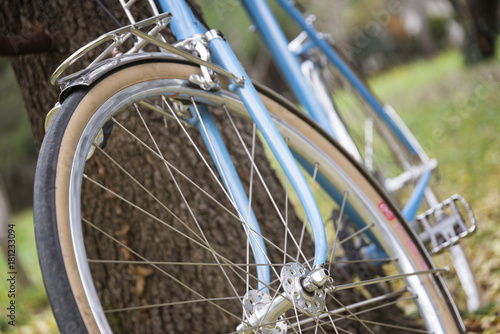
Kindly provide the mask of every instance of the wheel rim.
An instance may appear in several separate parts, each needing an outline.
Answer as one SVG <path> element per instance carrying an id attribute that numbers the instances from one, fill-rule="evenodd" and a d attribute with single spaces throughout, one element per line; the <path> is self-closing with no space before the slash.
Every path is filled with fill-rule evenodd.
<path id="1" fill-rule="evenodd" d="M 85 247 L 82 240 L 81 218 L 78 213 L 80 212 L 80 201 L 71 201 L 71 221 L 73 241 L 76 246 L 76 252 L 79 257 L 77 261 L 82 274 L 85 288 L 89 297 L 89 302 L 95 310 L 95 315 L 98 320 L 100 328 L 103 329 L 107 327 L 107 323 L 95 290 L 93 281 L 91 277 L 85 274 L 89 272 L 87 259 L 85 253 Z M 387 229 L 386 223 L 382 218 L 379 212 L 363 196 L 353 191 L 350 192 L 348 201 L 354 206 L 366 207 L 362 211 L 364 215 L 371 218 L 364 218 L 368 221 L 374 221 L 377 225 L 376 229 L 381 229 L 379 233 L 393 237 L 386 237 L 387 249 L 394 253 L 402 252 L 401 251 L 390 247 L 399 247 L 395 241 L 394 232 Z M 324 157 L 320 152 L 305 152 L 308 150 L 301 150 L 301 145 L 309 140 L 298 133 L 292 131 L 285 134 L 292 146 L 296 146 L 295 141 L 303 143 L 295 148 L 302 155 L 316 155 L 316 159 L 321 161 L 320 165 L 324 166 L 328 164 L 328 157 Z M 79 193 L 83 164 L 80 167 L 72 169 L 72 173 L 70 190 L 71 198 L 80 198 Z M 91 128 L 100 129 L 107 120 L 110 114 L 103 113 L 98 115 L 100 117 L 93 117 L 86 128 Z M 149 91 L 144 90 L 144 86 L 139 89 L 144 96 L 154 95 L 154 89 L 164 93 L 168 91 L 169 83 L 163 81 L 157 88 L 151 88 L 151 84 L 148 84 Z M 408 260 L 398 260 L 399 267 L 403 267 L 403 272 L 412 272 L 417 270 Z M 89 149 L 89 143 L 82 140 L 79 144 L 76 156 L 85 156 Z M 228 98 L 231 94 L 227 93 L 228 95 L 223 98 L 227 105 L 236 109 L 242 107 L 236 102 L 230 102 L 237 100 Z M 207 102 L 204 93 L 185 87 L 186 91 L 199 96 L 200 100 Z M 416 277 L 406 279 L 417 290 L 420 285 L 420 278 Z M 176 89 L 172 89 L 171 94 L 179 93 L 178 82 L 174 82 L 170 83 Z M 125 105 L 131 102 L 117 97 L 117 101 L 108 102 L 111 104 L 118 102 Z M 331 171 L 332 175 L 335 174 L 334 179 L 344 179 L 343 174 L 340 178 L 338 173 L 342 174 L 342 171 Z M 430 315 L 426 322 L 431 325 L 435 319 Z M 421 305 L 427 303 L 420 301 L 426 293 L 425 291 L 420 294 L 419 301 Z M 90 133 L 82 138 L 94 138 L 96 133 Z M 283 132 L 286 132 L 286 127 L 283 123 L 278 125 Z M 352 185 L 346 185 L 343 187 L 355 189 Z M 303 316 L 300 314 L 296 314 L 295 319 Z M 432 305 L 427 305 L 426 308 L 432 309 Z M 216 98 L 216 104 L 220 102 L 219 98 Z M 306 331 L 307 327 L 300 330 Z M 302 322 L 298 318 L 296 322 Z M 292 324 L 290 319 L 288 325 Z M 129 95 L 128 91 L 124 96 Z M 104 104 L 102 108 L 107 108 Z M 83 159 L 79 160 L 75 158 L 75 162 Z"/>

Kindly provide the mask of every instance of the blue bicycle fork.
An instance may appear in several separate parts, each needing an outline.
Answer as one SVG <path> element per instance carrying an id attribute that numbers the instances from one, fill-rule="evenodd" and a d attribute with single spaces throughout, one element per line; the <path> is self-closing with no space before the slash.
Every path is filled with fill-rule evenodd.
<path id="1" fill-rule="evenodd" d="M 315 247 L 314 265 L 324 265 L 326 261 L 327 241 L 322 218 L 312 193 L 306 180 L 299 168 L 285 142 L 279 133 L 257 92 L 227 42 L 221 38 L 214 38 L 209 43 L 212 60 L 238 77 L 245 77 L 245 83 L 241 86 L 233 82 L 232 89 L 237 92 L 262 135 L 281 166 L 299 197 L 311 226 Z M 249 200 L 238 177 L 221 136 L 214 124 L 209 112 L 204 108 L 198 108 L 200 113 L 200 120 L 205 126 L 200 130 L 220 175 L 241 216 L 245 218 L 252 248 L 256 263 L 261 270 L 258 270 L 259 286 L 270 283 L 269 263 L 265 245 L 259 231 L 258 224 L 253 213 L 247 214 L 249 209 Z M 198 34 L 205 34 L 206 30 L 201 23 L 197 20 L 184 0 L 160 0 L 161 7 L 166 12 L 172 12 L 173 18 L 170 24 L 173 33 L 178 40 L 189 38 Z"/>

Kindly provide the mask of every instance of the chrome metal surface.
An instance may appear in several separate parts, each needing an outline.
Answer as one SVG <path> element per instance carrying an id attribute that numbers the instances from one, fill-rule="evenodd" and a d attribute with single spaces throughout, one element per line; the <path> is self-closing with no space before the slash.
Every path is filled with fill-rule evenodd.
<path id="1" fill-rule="evenodd" d="M 246 333 L 255 333 L 256 327 L 262 324 L 270 324 L 259 328 L 257 333 L 270 334 L 280 333 L 285 334 L 287 330 L 285 321 L 275 321 L 278 319 L 289 309 L 293 307 L 292 303 L 287 299 L 282 296 L 278 296 L 273 299 L 270 295 L 258 290 L 250 290 L 245 296 L 243 300 L 243 305 L 247 318 L 244 323 L 240 324 L 237 328 L 238 331 Z"/>
<path id="2" fill-rule="evenodd" d="M 225 40 L 226 40 L 225 36 L 224 35 L 220 30 L 216 29 L 214 29 L 207 31 L 207 33 L 205 35 L 208 43 L 209 42 L 212 40 L 219 38 Z"/>
<path id="3" fill-rule="evenodd" d="M 61 105 L 59 102 L 56 102 L 56 103 L 52 109 L 48 112 L 45 118 L 44 125 L 45 132 L 47 132 L 50 125 L 55 115 L 58 111 L 60 109 Z"/>
<path id="4" fill-rule="evenodd" d="M 430 170 L 434 170 L 437 168 L 438 164 L 437 160 L 433 159 L 429 159 L 419 165 L 410 165 L 405 167 L 406 171 L 395 177 L 389 178 L 384 180 L 384 188 L 390 193 L 394 192 L 400 189 L 409 183 L 418 181 L 422 175 L 426 172 Z"/>
<path id="5" fill-rule="evenodd" d="M 323 287 L 324 287 L 328 282 L 330 286 L 334 282 L 330 280 L 329 274 L 327 270 L 321 266 L 318 266 L 310 272 L 302 281 L 302 285 L 305 290 L 309 292 L 313 292 Z"/>
<path id="6" fill-rule="evenodd" d="M 130 9 L 131 8 L 133 4 L 137 3 L 137 0 L 129 0 L 127 1 L 123 0 L 119 0 L 122 7 L 127 16 L 127 17 L 131 23 L 133 25 L 136 21 L 132 12 Z M 153 15 L 158 15 L 159 13 L 158 9 L 154 1 L 152 0 L 146 0 L 149 5 L 152 11 Z"/>
<path id="7" fill-rule="evenodd" d="M 430 253 L 438 253 L 447 248 L 456 244 L 462 239 L 472 234 L 476 229 L 476 220 L 470 207 L 462 196 L 455 194 L 446 200 L 415 218 L 423 229 L 419 236 L 424 244 L 431 243 Z M 468 220 L 466 221 L 460 212 L 459 207 L 460 205 L 466 212 Z M 447 214 L 446 209 L 449 209 Z"/>
<path id="8" fill-rule="evenodd" d="M 210 51 L 208 47 L 208 43 L 205 35 L 197 35 L 190 38 L 177 42 L 174 46 L 192 54 L 196 56 L 205 61 L 210 62 Z M 221 87 L 220 83 L 217 79 L 215 74 L 213 70 L 208 68 L 205 66 L 199 66 L 202 72 L 201 76 L 196 74 L 190 75 L 189 81 L 199 86 L 203 89 L 208 91 L 213 90 L 217 90 Z"/>
<path id="9" fill-rule="evenodd" d="M 317 278 L 321 281 L 323 281 L 324 277 L 319 271 L 313 274 L 306 268 L 300 264 L 296 263 L 289 263 L 282 268 L 281 275 L 281 279 L 282 285 L 290 300 L 292 300 L 295 307 L 301 311 L 301 312 L 315 316 L 321 314 L 325 308 L 326 291 L 318 287 L 312 291 L 306 290 L 303 285 L 303 281 L 307 276 L 313 285 L 315 286 L 313 277 Z"/>
<path id="10" fill-rule="evenodd" d="M 105 74 L 122 66 L 142 61 L 171 61 L 173 60 L 182 62 L 183 58 L 171 53 L 153 52 L 151 53 L 141 53 L 129 54 L 104 60 L 93 66 L 62 78 L 57 78 L 57 83 L 61 88 L 63 92 L 69 88 L 76 86 L 88 86 L 90 85 Z"/>
<path id="11" fill-rule="evenodd" d="M 134 24 L 117 29 L 101 36 L 95 40 L 82 47 L 65 60 L 56 70 L 51 77 L 50 84 L 58 84 L 57 79 L 66 69 L 82 57 L 99 46 L 107 42 L 112 42 L 104 51 L 100 53 L 88 67 L 91 67 L 101 61 L 115 53 L 115 49 L 121 45 L 133 34 L 137 36 L 134 32 L 140 31 L 139 29 L 152 25 L 156 27 L 166 27 L 172 16 L 170 13 L 164 13 L 151 17 Z M 140 50 L 133 48 L 134 52 L 138 52 Z M 148 34 L 142 33 L 148 36 Z"/>
<path id="12" fill-rule="evenodd" d="M 112 42 L 109 46 L 95 58 L 87 68 L 95 66 L 99 63 L 107 58 L 120 53 L 116 50 L 132 35 L 136 36 L 138 40 L 131 49 L 127 50 L 122 54 L 131 54 L 139 52 L 143 52 L 144 47 L 148 44 L 158 47 L 160 52 L 169 52 L 198 65 L 203 66 L 219 74 L 226 76 L 240 86 L 244 85 L 245 79 L 242 77 L 238 77 L 226 70 L 216 65 L 178 48 L 165 42 L 163 38 L 159 32 L 167 26 L 173 16 L 169 13 L 164 13 L 130 25 L 115 30 L 103 35 L 79 49 L 61 64 L 52 75 L 50 82 L 64 87 L 64 83 L 68 81 L 66 78 L 58 79 L 65 70 L 91 51 L 107 42 Z M 153 25 L 153 29 L 146 33 L 139 29 Z"/>

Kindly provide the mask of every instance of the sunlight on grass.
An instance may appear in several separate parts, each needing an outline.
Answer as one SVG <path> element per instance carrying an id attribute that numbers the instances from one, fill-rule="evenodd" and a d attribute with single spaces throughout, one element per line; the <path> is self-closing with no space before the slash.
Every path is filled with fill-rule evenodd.
<path id="1" fill-rule="evenodd" d="M 423 61 L 400 67 L 372 78 L 370 82 L 376 92 L 383 101 L 393 105 L 430 156 L 438 159 L 440 174 L 438 192 L 443 199 L 455 193 L 461 193 L 470 204 L 478 221 L 478 232 L 469 239 L 462 242 L 487 299 L 492 302 L 486 318 L 479 314 L 466 315 L 466 325 L 475 332 L 496 333 L 500 326 L 499 321 L 490 321 L 492 316 L 500 311 L 500 231 L 497 226 L 500 219 L 500 93 L 500 59 L 468 67 L 463 66 L 459 50 L 447 52 L 430 61 Z"/>
<path id="2" fill-rule="evenodd" d="M 0 293 L 0 304 L 3 310 L 5 305 L 9 304 L 11 300 L 15 300 L 16 309 L 15 328 L 7 323 L 12 320 L 3 316 L 0 319 L 0 332 L 33 333 L 57 333 L 58 331 L 47 300 L 39 267 L 35 243 L 33 227 L 33 214 L 32 210 L 26 210 L 12 217 L 11 223 L 15 224 L 16 244 L 16 289 L 15 298 L 9 298 L 7 293 Z M 22 266 L 26 272 L 26 276 L 31 284 L 28 286 L 21 284 L 21 271 L 20 266 Z M 1 256 L 0 261 L 1 272 L 8 273 L 6 258 Z M 7 282 L 5 278 L 0 281 L 0 290 L 4 292 L 8 291 Z"/>

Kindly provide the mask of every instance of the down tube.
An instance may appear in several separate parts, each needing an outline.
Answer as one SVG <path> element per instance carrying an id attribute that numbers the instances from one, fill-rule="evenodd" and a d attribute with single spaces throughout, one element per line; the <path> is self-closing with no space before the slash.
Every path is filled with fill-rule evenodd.
<path id="1" fill-rule="evenodd" d="M 246 11 L 257 28 L 263 41 L 271 54 L 274 62 L 278 67 L 281 73 L 299 101 L 307 111 L 309 115 L 329 133 L 334 139 L 338 139 L 333 127 L 331 126 L 329 117 L 323 109 L 323 107 L 316 97 L 313 88 L 311 87 L 302 73 L 301 66 L 296 56 L 288 50 L 288 41 L 284 33 L 265 0 L 243 0 L 242 3 Z"/>
<path id="2" fill-rule="evenodd" d="M 242 185 L 220 133 L 206 105 L 201 105 L 192 113 L 195 114 L 198 110 L 200 119 L 198 125 L 199 130 L 223 181 L 225 186 L 236 206 L 240 215 L 245 223 L 245 228 L 247 232 L 253 252 L 255 263 L 264 266 L 258 266 L 257 271 L 259 280 L 258 284 L 259 290 L 267 291 L 266 284 L 270 284 L 270 263 L 261 231 L 254 213 L 250 205 L 249 200 Z"/>

